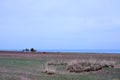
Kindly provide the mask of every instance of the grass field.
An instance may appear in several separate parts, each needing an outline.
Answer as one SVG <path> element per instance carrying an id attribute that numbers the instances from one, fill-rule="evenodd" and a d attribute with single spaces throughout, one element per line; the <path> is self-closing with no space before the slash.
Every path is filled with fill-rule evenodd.
<path id="1" fill-rule="evenodd" d="M 45 53 L 47 54 L 39 53 L 28 53 L 10 52 L 0 52 L 0 80 L 120 80 L 120 54 L 76 54 L 70 53 L 72 54 L 65 53 L 67 54 L 61 53 Z M 69 72 L 65 69 L 66 67 L 66 65 L 64 65 L 54 66 L 56 67 L 56 71 L 55 74 L 51 75 L 49 75 L 45 73 L 42 72 L 44 66 L 47 62 L 52 61 L 58 62 L 61 61 L 68 61 L 77 59 L 81 60 L 83 59 L 87 60 L 90 59 L 93 58 L 99 60 L 108 60 L 106 61 L 112 60 L 116 62 L 115 66 L 118 66 L 114 68 L 106 68 L 99 71 L 95 71 L 87 72 L 77 73 Z"/>

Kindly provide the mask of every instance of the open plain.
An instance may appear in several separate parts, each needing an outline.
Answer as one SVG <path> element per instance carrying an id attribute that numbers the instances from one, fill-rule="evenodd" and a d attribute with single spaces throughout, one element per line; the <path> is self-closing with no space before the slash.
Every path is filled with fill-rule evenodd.
<path id="1" fill-rule="evenodd" d="M 66 53 L 58 52 L 54 53 L 50 52 L 24 52 L 0 51 L 0 80 L 120 80 L 120 54 L 107 54 L 103 53 L 99 54 L 95 53 Z M 87 61 L 91 60 L 102 61 L 114 61 L 114 68 L 105 68 L 97 71 L 83 72 L 76 73 L 74 72 L 70 72 L 66 70 L 67 64 L 57 65 L 49 65 L 47 66 L 48 68 L 52 66 L 50 69 L 54 70 L 54 74 L 46 74 L 44 71 L 45 67 L 46 69 L 46 64 L 51 63 L 55 64 L 60 63 L 67 63 L 73 60 L 83 60 Z"/>

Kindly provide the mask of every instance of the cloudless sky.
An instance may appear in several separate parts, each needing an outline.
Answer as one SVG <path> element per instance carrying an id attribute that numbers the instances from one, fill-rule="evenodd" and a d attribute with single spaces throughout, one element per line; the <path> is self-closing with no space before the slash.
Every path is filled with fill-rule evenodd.
<path id="1" fill-rule="evenodd" d="M 33 47 L 37 49 L 120 49 L 120 0 L 0 0 L 0 49 L 18 49 L 29 48 Z"/>

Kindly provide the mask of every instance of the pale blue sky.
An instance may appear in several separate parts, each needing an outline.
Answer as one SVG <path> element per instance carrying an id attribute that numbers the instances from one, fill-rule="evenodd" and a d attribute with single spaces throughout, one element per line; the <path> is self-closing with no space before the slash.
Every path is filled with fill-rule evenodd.
<path id="1" fill-rule="evenodd" d="M 120 49 L 120 0 L 0 0 L 0 49 L 18 49 L 29 48 L 33 47 L 37 49 Z"/>

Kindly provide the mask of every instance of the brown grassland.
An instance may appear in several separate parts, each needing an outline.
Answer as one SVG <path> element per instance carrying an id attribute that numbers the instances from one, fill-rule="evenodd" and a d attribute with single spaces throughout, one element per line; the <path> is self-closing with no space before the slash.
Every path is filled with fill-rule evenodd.
<path id="1" fill-rule="evenodd" d="M 50 52 L 16 52 L 4 51 L 0 51 L 0 80 L 120 80 L 120 54 L 107 54 L 103 53 L 99 54 L 95 53 L 66 53 L 58 52 L 54 53 Z"/>

